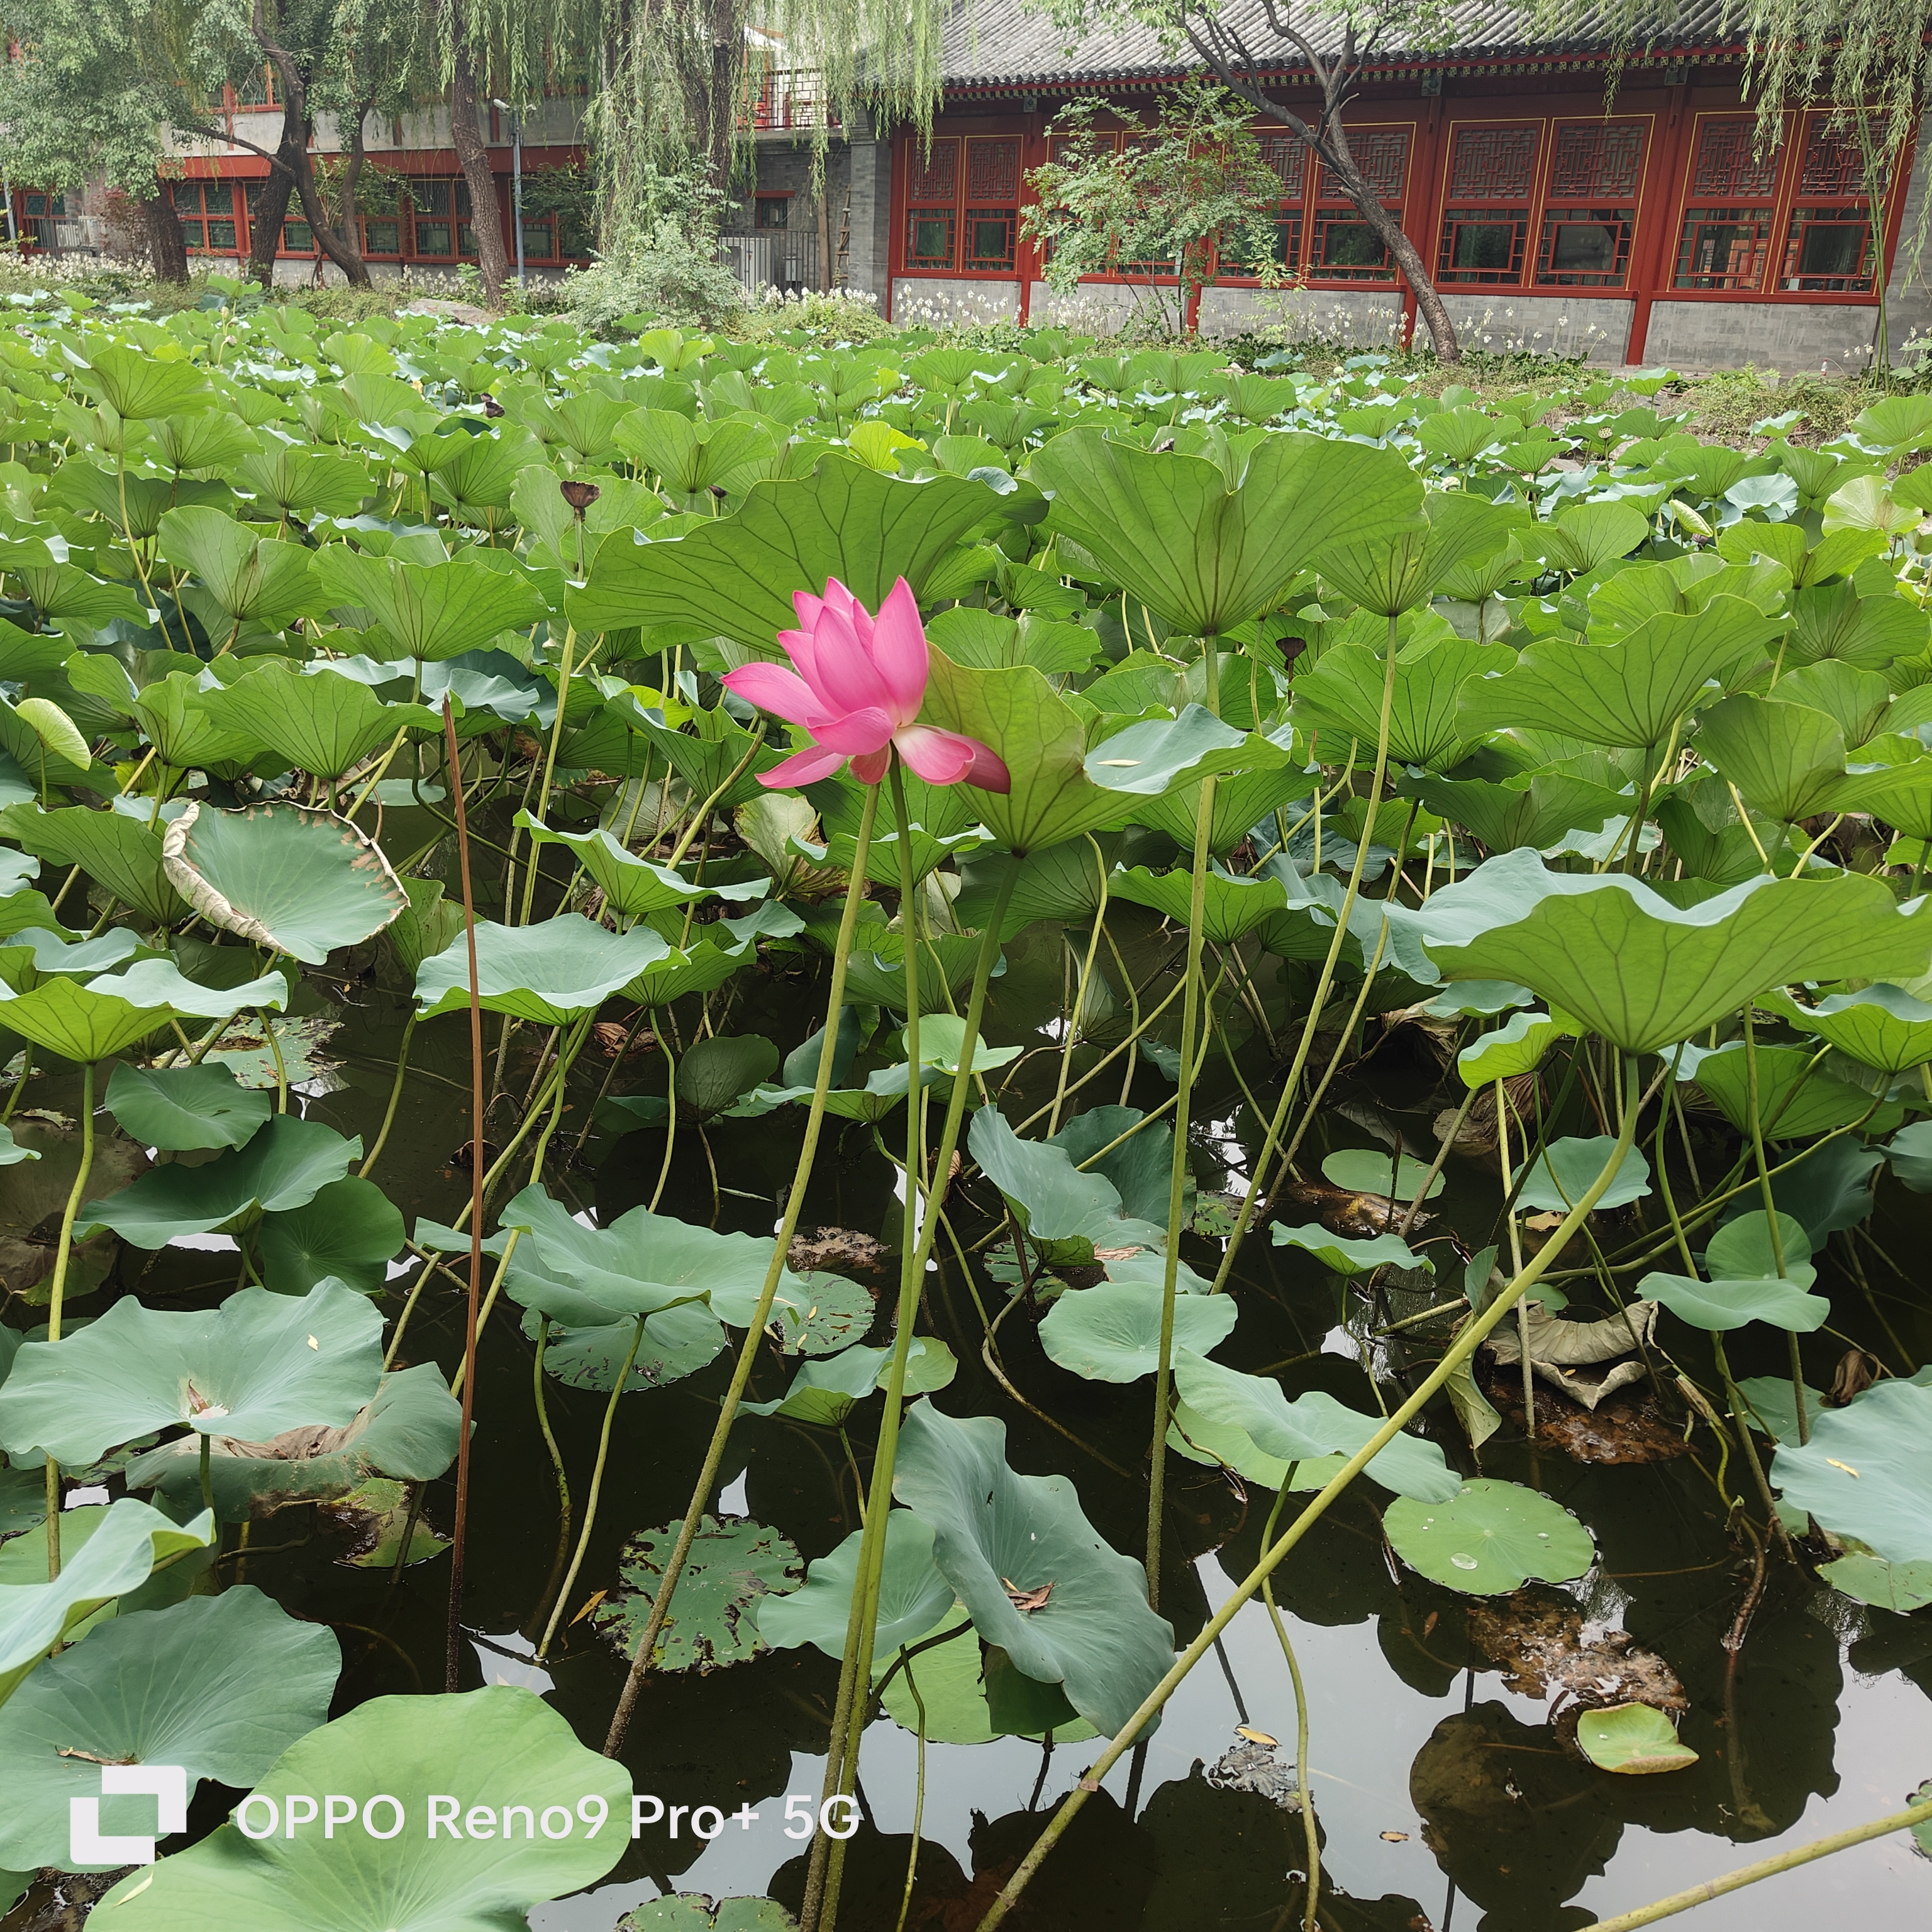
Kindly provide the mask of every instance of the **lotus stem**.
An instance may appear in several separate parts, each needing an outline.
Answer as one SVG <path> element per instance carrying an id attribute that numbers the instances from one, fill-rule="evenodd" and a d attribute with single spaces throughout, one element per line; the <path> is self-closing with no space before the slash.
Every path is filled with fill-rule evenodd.
<path id="1" fill-rule="evenodd" d="M 1932 1820 L 1932 1798 L 1884 1817 L 1777 1853 L 1713 1880 L 1705 1882 L 1634 1910 L 1595 1922 L 1588 1932 L 1629 1932 L 1756 1882 L 1845 1850 Z"/>
<path id="2" fill-rule="evenodd" d="M 289 1086 L 286 1069 L 279 1039 L 275 1031 L 272 1012 L 266 1006 L 256 1010 L 274 1067 L 277 1082 L 277 1113 L 286 1114 L 288 1109 Z"/>
<path id="3" fill-rule="evenodd" d="M 866 862 L 878 808 L 878 788 L 866 788 L 853 863 L 834 951 L 818 1066 L 795 1172 L 757 1306 L 750 1321 L 679 1533 L 637 1646 L 602 1749 L 611 1758 L 620 1752 L 704 1509 L 711 1497 L 734 1422 L 746 1392 L 809 1187 L 831 1085 L 844 998 L 847 963 L 856 930 L 859 905 L 866 896 Z"/>
<path id="4" fill-rule="evenodd" d="M 1167 1210 L 1159 1350 L 1154 1384 L 1148 1499 L 1144 1551 L 1150 1609 L 1159 1609 L 1168 1425 L 1172 1398 L 1173 1334 L 1180 1244 L 1184 1229 L 1192 1083 L 1201 1020 L 1201 984 L 1204 944 L 1206 881 L 1216 779 L 1210 773 L 1202 778 L 1193 844 L 1179 1080 L 1177 1084 Z M 1218 650 L 1212 637 L 1204 640 L 1210 708 L 1216 710 Z"/>
<path id="5" fill-rule="evenodd" d="M 538 1613 L 550 1602 L 560 1582 L 568 1547 L 572 1513 L 567 1468 L 548 1414 L 543 1364 L 553 1327 L 549 1316 L 540 1316 L 540 1327 L 532 1367 L 533 1401 L 539 1426 L 551 1460 L 557 1486 L 560 1511 L 559 1539 L 550 1574 Z"/>
<path id="6" fill-rule="evenodd" d="M 480 1310 L 477 1324 L 478 1334 L 486 1328 L 523 1230 L 514 1228 L 509 1231 L 505 1247 Z M 470 1363 L 466 1360 L 458 1369 L 451 1385 L 451 1394 L 460 1396 L 468 1380 Z"/>
<path id="7" fill-rule="evenodd" d="M 1313 992 L 1294 1057 L 1285 1080 L 1282 1096 L 1268 1126 L 1254 1169 L 1254 1181 L 1242 1204 L 1212 1286 L 1216 1292 L 1224 1287 L 1253 1215 L 1263 1196 L 1268 1173 L 1312 1046 L 1315 1034 L 1346 939 L 1378 814 L 1388 767 L 1398 647 L 1397 617 L 1390 615 L 1384 682 L 1379 714 L 1377 747 L 1364 826 L 1332 938 Z M 1318 812 L 1316 869 L 1319 868 L 1320 817 Z M 1352 740 L 1351 766 L 1355 753 Z"/>
<path id="8" fill-rule="evenodd" d="M 386 1144 L 398 1112 L 408 1067 L 413 1035 L 419 1016 L 413 1005 L 407 1017 L 398 1050 L 398 1060 L 383 1119 L 371 1150 L 356 1172 L 359 1178 L 367 1179 Z"/>
<path id="9" fill-rule="evenodd" d="M 92 1060 L 83 1063 L 80 1118 L 82 1140 L 80 1164 L 64 1211 L 57 1241 L 50 1296 L 47 1340 L 56 1343 L 61 1340 L 65 1286 L 71 1257 L 74 1228 L 90 1177 L 94 1145 L 94 1066 Z M 45 1493 L 47 1512 L 47 1562 L 50 1581 L 58 1577 L 62 1561 L 60 1540 L 61 1490 L 59 1468 L 51 1454 L 46 1462 Z"/>
<path id="10" fill-rule="evenodd" d="M 646 1316 L 640 1314 L 634 1320 L 631 1341 L 614 1382 L 604 1412 L 591 1480 L 586 1495 L 583 1528 L 536 1652 L 539 1660 L 547 1657 L 572 1586 L 580 1570 L 595 1524 L 616 1412 L 643 1338 Z"/>
<path id="11" fill-rule="evenodd" d="M 447 754 L 452 776 L 452 794 L 455 813 L 466 940 L 471 1044 L 472 1133 L 470 1211 L 471 1242 L 466 1300 L 461 1418 L 457 1460 L 457 1492 L 452 1534 L 451 1579 L 446 1626 L 445 1691 L 454 1694 L 460 1687 L 460 1624 L 476 1378 L 475 1372 L 482 1287 L 484 1130 L 487 1104 L 482 1016 L 481 1007 L 474 902 L 466 804 L 460 783 L 454 719 L 451 699 L 446 692 L 442 708 Z"/>
<path id="12" fill-rule="evenodd" d="M 1054 1096 L 1049 1113 L 1047 1138 L 1059 1130 L 1060 1114 L 1066 1102 L 1072 1056 L 1095 965 L 1097 950 L 1102 933 L 1108 901 L 1108 877 L 1103 854 L 1090 832 L 1087 838 L 1094 853 L 1099 877 L 1100 900 L 1094 914 L 1094 928 L 1075 989 L 1069 1014 Z"/>
<path id="13" fill-rule="evenodd" d="M 564 642 L 557 686 L 556 707 L 542 772 L 536 818 L 546 821 L 548 800 L 566 715 L 573 656 L 577 640 L 574 626 L 568 626 Z M 518 923 L 528 925 L 540 867 L 540 849 L 532 835 Z M 451 758 L 454 766 L 456 755 L 452 724 L 451 734 Z M 513 826 L 511 848 L 514 850 L 516 832 Z"/>
<path id="14" fill-rule="evenodd" d="M 1024 855 L 1015 852 L 1004 868 L 976 956 L 964 1022 L 964 1043 L 933 1162 L 934 1180 L 912 1262 L 902 1276 L 916 1286 L 921 1283 L 934 1242 L 972 1080 L 971 1067 L 983 1021 L 988 985 L 1000 951 L 1000 932 Z M 823 1796 L 838 1796 L 848 1778 L 856 1781 L 857 1736 L 862 1726 L 862 1700 L 858 1690 L 868 1675 L 877 1620 L 864 1618 L 855 1600 L 856 1630 L 848 1626 L 847 1654 L 856 1669 L 841 1672 L 840 1706 L 835 1705 L 832 1743 Z M 903 1306 L 880 1439 L 874 1457 L 870 1509 L 878 1517 L 879 1561 L 883 1562 L 884 1520 L 890 1508 L 891 1480 L 912 1323 Z M 832 1932 L 844 1841 L 830 1840 L 821 1829 L 813 1838 L 802 1918 L 808 1932 Z M 842 1756 L 838 1740 L 849 1726 L 851 1742 Z M 877 1604 L 876 1580 L 866 1591 L 870 1602 Z"/>
<path id="15" fill-rule="evenodd" d="M 1753 1156 L 1756 1169 L 1774 1261 L 1779 1279 L 1789 1279 L 1779 1218 L 1766 1156 L 1756 1053 L 1754 1014 L 1751 1003 L 1748 1000 L 1742 1008 Z M 1799 1446 L 1808 1444 L 1810 1436 L 1802 1352 L 1796 1330 L 1786 1330 L 1789 1360 Z"/>
<path id="16" fill-rule="evenodd" d="M 1498 1133 L 1498 1148 L 1512 1273 L 1520 1272 L 1522 1261 L 1520 1225 L 1514 1204 L 1516 1187 L 1510 1164 L 1508 1098 L 1504 1080 L 1499 1078 L 1494 1084 Z M 1526 1439 L 1534 1447 L 1535 1438 L 1534 1389 L 1526 1300 L 1517 1302 L 1516 1316 L 1520 1360 L 1521 1389 L 1524 1406 Z"/>
<path id="17" fill-rule="evenodd" d="M 1031 1879 L 1110 1770 L 1131 1749 L 1148 1720 L 1157 1714 L 1238 1613 L 1348 1486 L 1444 1385 L 1546 1269 L 1549 1262 L 1574 1233 L 1612 1182 L 1634 1140 L 1639 1114 L 1634 1060 L 1625 1067 L 1630 1098 L 1619 1133 L 1606 1163 L 1545 1246 L 1462 1330 L 1431 1372 L 1318 1494 L 1202 1628 L 1066 1798 L 980 1922 L 976 1932 L 992 1932 L 1006 1919 Z"/>
<path id="18" fill-rule="evenodd" d="M 1298 1662 L 1275 1600 L 1271 1572 L 1262 1585 L 1264 1602 L 1283 1654 L 1292 1687 L 1297 1719 L 1296 1772 L 1304 1831 L 1306 1889 L 1304 1920 L 1304 1932 L 1317 1932 L 1320 1874 L 1320 1847 L 1318 1828 L 1315 1813 L 1310 1760 L 1310 1721 L 1307 1700 Z M 1298 1465 L 1290 1464 L 1268 1519 L 1262 1540 L 1264 1548 L 1271 1545 L 1277 1521 Z"/>

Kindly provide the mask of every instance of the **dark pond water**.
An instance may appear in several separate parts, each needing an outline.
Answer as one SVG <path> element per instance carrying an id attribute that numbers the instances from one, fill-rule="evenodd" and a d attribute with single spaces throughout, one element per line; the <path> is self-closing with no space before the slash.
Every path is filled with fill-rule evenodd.
<path id="1" fill-rule="evenodd" d="M 1723 1647 L 1750 1580 L 1750 1562 L 1726 1532 L 1701 1430 L 1696 1454 L 1629 1466 L 1586 1466 L 1547 1449 L 1534 1459 L 1508 1424 L 1484 1454 L 1486 1473 L 1540 1484 L 1594 1532 L 1601 1562 L 1586 1582 L 1524 1600 L 1508 1614 L 1623 1630 L 1682 1679 L 1696 1767 L 1665 1778 L 1612 1778 L 1583 1767 L 1546 1721 L 1546 1699 L 1511 1688 L 1471 1630 L 1471 1604 L 1394 1564 L 1365 1484 L 1289 1560 L 1278 1588 L 1311 1696 L 1312 1780 L 1325 1840 L 1324 1923 L 1331 1928 L 1559 1932 L 1897 1808 L 1932 1768 L 1932 1618 L 1867 1611 L 1777 1564 L 1736 1658 Z M 1256 1796 L 1211 1789 L 1203 1778 L 1245 1722 L 1293 1744 L 1294 1708 L 1279 1647 L 1258 1604 L 1178 1695 L 1146 1750 L 1119 1765 L 1012 1922 L 1066 1932 L 1284 1928 L 1300 1918 L 1283 1875 L 1300 1863 L 1301 1822 Z M 648 1832 L 605 1886 L 534 1914 L 544 1932 L 608 1932 L 626 1908 L 665 1888 L 796 1898 L 802 1871 L 782 1826 L 786 1793 L 816 1795 L 836 1664 L 812 1652 L 772 1654 L 705 1678 L 655 1679 L 632 1729 L 628 1759 L 639 1787 L 680 1804 L 759 1814 L 710 1842 Z M 547 1605 L 557 1543 L 556 1492 L 532 1403 L 532 1345 L 504 1306 L 482 1340 L 466 1623 L 476 1634 L 465 1681 L 533 1684 L 597 1747 L 622 1677 L 620 1659 L 586 1621 L 563 1633 L 546 1668 L 526 1660 Z M 1137 1553 L 1144 1515 L 1142 1467 L 1150 1390 L 1081 1383 L 1046 1360 L 1023 1310 L 1000 1330 L 1007 1373 L 1084 1449 L 1010 1400 L 982 1364 L 980 1318 L 955 1258 L 933 1271 L 923 1328 L 947 1340 L 962 1365 L 941 1406 L 1003 1418 L 1016 1468 L 1069 1475 L 1101 1534 Z M 908 1926 L 966 1932 L 1096 1747 L 1010 1740 L 928 1747 L 920 1873 Z M 256 1528 L 247 1580 L 340 1631 L 346 1661 L 337 1706 L 440 1683 L 446 1558 L 389 1576 L 344 1565 L 341 1541 L 298 1510 Z M 1366 1338 L 1378 1318 L 1308 1256 L 1253 1241 L 1234 1284 L 1241 1322 L 1221 1357 L 1364 1407 L 1399 1401 L 1408 1358 Z M 597 1531 L 574 1599 L 606 1587 L 624 1538 L 681 1515 L 730 1366 L 727 1356 L 685 1382 L 622 1400 Z M 1869 1932 L 1932 1924 L 1932 1867 L 1897 1838 L 1864 1846 L 1700 1910 L 1699 1932 L 1856 1924 Z M 735 1435 L 721 1506 L 775 1526 L 814 1558 L 857 1527 L 852 1479 L 836 1432 L 748 1418 Z M 376 1175 L 405 1213 L 450 1220 L 466 1194 L 466 1024 L 453 1017 L 420 1030 L 396 1128 Z M 1186 1638 L 1252 1563 L 1270 1498 L 1179 1461 L 1162 1606 Z M 343 982 L 329 1073 L 302 1100 L 311 1115 L 373 1140 L 387 1100 L 406 1008 L 393 964 L 371 952 L 365 977 Z M 868 1733 L 860 1774 L 869 1821 L 854 1845 L 842 1925 L 890 1932 L 897 1922 L 918 1777 L 914 1738 L 884 1719 Z M 1846 1333 L 1903 1371 L 1932 1357 L 1932 1322 L 1919 1276 L 1926 1228 L 1894 1219 L 1896 1195 L 1875 1232 L 1912 1280 L 1871 1264 L 1874 1306 L 1842 1274 L 1829 1281 Z M 802 1122 L 800 1109 L 708 1129 L 723 1226 L 770 1232 Z M 1441 1104 L 1436 1066 L 1398 1034 L 1335 1094 L 1322 1129 L 1331 1146 L 1366 1142 L 1366 1108 L 1382 1108 L 1416 1142 Z M 894 1172 L 859 1126 L 829 1137 L 805 1222 L 895 1236 Z M 1052 1046 L 1065 986 L 1060 938 L 1037 928 L 1010 947 L 986 1031 L 993 1042 Z M 592 1135 L 560 1180 L 579 1208 L 609 1217 L 651 1196 L 664 1150 L 658 1130 Z M 818 1022 L 818 981 L 783 959 L 738 982 L 721 1031 L 766 1033 L 787 1051 Z M 1203 1189 L 1235 1188 L 1257 1132 L 1220 1059 L 1209 1062 L 1196 1169 Z M 232 1285 L 218 1256 L 177 1249 L 158 1256 L 142 1290 L 151 1305 L 180 1305 Z M 550 1383 L 549 1409 L 578 1496 L 586 1485 L 604 1397 Z M 461 1300 L 446 1280 L 424 1296 L 401 1359 L 460 1359 Z M 682 1129 L 663 1204 L 688 1219 L 710 1218 L 713 1178 L 700 1136 Z M 1454 1162 L 1441 1224 L 1478 1230 L 1495 1210 L 1490 1176 Z M 1163 948 L 1150 920 L 1120 908 L 1123 946 L 1145 968 Z M 593 1053 L 579 1078 L 566 1136 L 578 1132 L 610 1063 Z M 1020 1114 L 1051 1095 L 1055 1055 L 1022 1062 Z M 1808 1340 L 1808 1380 L 1825 1385 L 1845 1344 L 1828 1333 Z M 662 1060 L 647 1054 L 619 1070 L 617 1090 L 662 1088 Z M 1270 1075 L 1266 1041 L 1238 1034 L 1230 1041 L 1250 1082 Z M 1782 1350 L 1738 1342 L 1738 1373 L 1780 1372 Z M 1446 1408 L 1430 1425 L 1456 1465 L 1475 1468 Z M 512 1091 L 526 1084 L 538 1036 L 527 1029 L 511 1054 Z M 956 1204 L 968 1245 L 992 1229 L 982 1201 Z M 796 1364 L 762 1362 L 752 1395 L 782 1394 Z M 1172 1090 L 1143 1065 L 1132 1097 L 1151 1107 Z M 453 1483 L 432 1485 L 427 1514 L 447 1528 Z M 1262 979 L 1262 1011 L 1279 1025 L 1288 987 Z M 979 1296 L 998 1308 L 1005 1291 L 975 1267 Z M 1118 1066 L 1088 1093 L 1120 1099 Z"/>

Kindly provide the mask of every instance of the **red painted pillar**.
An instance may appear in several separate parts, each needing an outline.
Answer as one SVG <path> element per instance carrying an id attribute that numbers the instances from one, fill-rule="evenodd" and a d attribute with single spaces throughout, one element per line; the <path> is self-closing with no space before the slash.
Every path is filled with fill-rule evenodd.
<path id="1" fill-rule="evenodd" d="M 1654 295 L 1667 286 L 1674 245 L 1673 224 L 1688 161 L 1689 137 L 1694 118 L 1688 109 L 1688 81 L 1666 88 L 1669 104 L 1658 126 L 1655 147 L 1645 170 L 1631 264 L 1631 283 L 1634 297 L 1630 334 L 1624 355 L 1627 364 L 1636 366 L 1643 361 Z"/>

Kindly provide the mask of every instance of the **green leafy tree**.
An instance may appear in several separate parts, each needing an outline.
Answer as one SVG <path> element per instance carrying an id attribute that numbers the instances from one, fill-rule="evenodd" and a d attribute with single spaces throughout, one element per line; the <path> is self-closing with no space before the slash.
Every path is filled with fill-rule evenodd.
<path id="1" fill-rule="evenodd" d="M 1084 274 L 1116 272 L 1128 277 L 1138 305 L 1164 334 L 1181 331 L 1193 296 L 1214 275 L 1219 262 L 1232 262 L 1268 280 L 1277 277 L 1274 206 L 1280 194 L 1277 177 L 1263 158 L 1249 110 L 1220 88 L 1190 80 L 1163 104 L 1152 129 L 1119 148 L 1094 124 L 1106 104 L 1096 98 L 1074 101 L 1056 117 L 1053 128 L 1066 142 L 1058 159 L 1032 172 L 1029 179 L 1040 200 L 1024 215 L 1023 230 L 1046 255 L 1046 280 L 1058 292 L 1070 292 Z"/>

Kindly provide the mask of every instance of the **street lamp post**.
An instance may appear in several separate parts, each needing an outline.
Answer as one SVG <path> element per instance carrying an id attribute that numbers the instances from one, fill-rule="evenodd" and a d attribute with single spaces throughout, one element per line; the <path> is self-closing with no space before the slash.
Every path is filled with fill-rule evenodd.
<path id="1" fill-rule="evenodd" d="M 526 283 L 526 262 L 524 228 L 520 118 L 518 112 L 506 102 L 493 98 L 493 105 L 509 116 L 512 157 L 513 220 L 515 234 L 516 276 L 520 286 Z"/>

